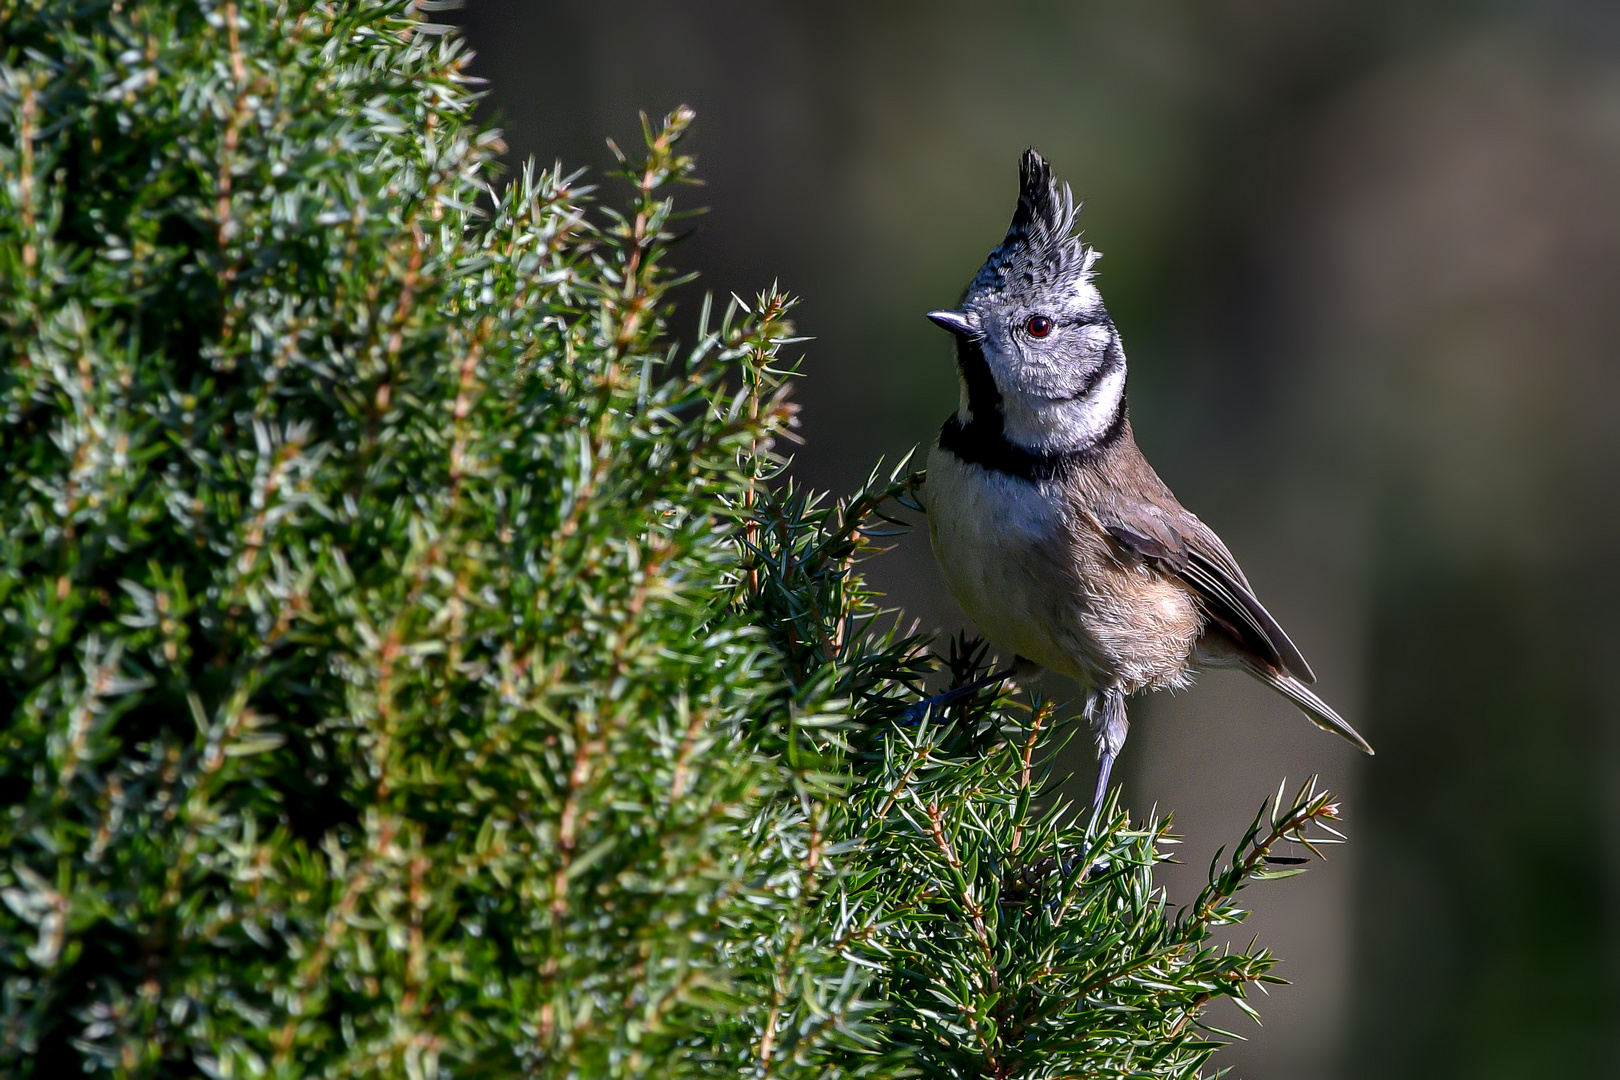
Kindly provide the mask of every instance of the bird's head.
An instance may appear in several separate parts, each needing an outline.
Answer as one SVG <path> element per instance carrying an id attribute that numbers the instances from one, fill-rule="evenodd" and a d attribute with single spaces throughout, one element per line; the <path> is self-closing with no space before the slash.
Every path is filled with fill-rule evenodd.
<path id="1" fill-rule="evenodd" d="M 968 286 L 956 308 L 929 312 L 929 318 L 958 338 L 958 360 L 963 386 L 960 420 L 990 422 L 990 410 L 999 412 L 1007 440 L 1027 450 L 1054 451 L 1084 448 L 1104 437 L 1124 414 L 1125 358 L 1117 333 L 1093 280 L 1092 266 L 1100 256 L 1073 231 L 1077 209 L 1069 186 L 1055 178 L 1047 161 L 1031 148 L 1022 157 L 1019 199 L 1009 230 Z"/>

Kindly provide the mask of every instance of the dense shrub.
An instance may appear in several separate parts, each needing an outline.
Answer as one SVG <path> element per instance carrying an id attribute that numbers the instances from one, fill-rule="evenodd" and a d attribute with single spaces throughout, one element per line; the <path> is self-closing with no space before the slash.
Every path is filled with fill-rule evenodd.
<path id="1" fill-rule="evenodd" d="M 685 110 L 648 129 L 645 152 L 622 159 L 629 203 L 595 202 L 580 177 L 536 172 L 490 187 L 499 136 L 474 124 L 462 43 L 411 3 L 0 2 L 0 321 L 0 1070 L 45 1078 L 98 1069 L 129 1076 L 1193 1075 L 1214 1045 L 1194 1020 L 1203 1003 L 1264 977 L 1266 954 L 1214 950 L 1211 931 L 1242 916 L 1230 900 L 1275 844 L 1333 810 L 1310 792 L 1252 837 L 1193 909 L 1172 911 L 1151 884 L 1164 826 L 1113 820 L 1093 834 L 1041 793 L 1053 746 L 1053 711 L 984 698 L 917 725 L 899 719 L 933 665 L 920 641 L 893 633 L 854 569 L 913 478 L 902 468 L 835 504 L 783 483 L 774 442 L 791 426 L 788 299 L 773 293 L 703 311 L 694 343 L 670 339 L 671 186 L 689 178 Z"/>

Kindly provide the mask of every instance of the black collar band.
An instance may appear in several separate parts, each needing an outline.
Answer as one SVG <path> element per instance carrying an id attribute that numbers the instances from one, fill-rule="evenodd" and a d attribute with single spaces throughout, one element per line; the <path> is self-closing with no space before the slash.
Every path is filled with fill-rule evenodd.
<path id="1" fill-rule="evenodd" d="M 1033 482 L 1049 481 L 1076 467 L 1095 461 L 1119 440 L 1124 430 L 1127 412 L 1123 397 L 1108 427 L 1096 441 L 1082 448 L 1048 453 L 1033 452 L 1013 444 L 1005 437 L 998 412 L 992 421 L 981 420 L 978 414 L 965 424 L 954 414 L 946 420 L 940 431 L 938 445 L 963 462 Z"/>
<path id="2" fill-rule="evenodd" d="M 1098 439 L 1083 448 L 1042 454 L 1014 445 L 1005 436 L 1001 397 L 977 339 L 966 336 L 957 337 L 957 363 L 966 387 L 970 420 L 964 423 L 956 413 L 946 420 L 939 433 L 939 446 L 964 462 L 1036 483 L 1050 480 L 1073 467 L 1095 459 L 1120 439 L 1125 427 L 1127 412 L 1124 393 L 1110 422 Z"/>

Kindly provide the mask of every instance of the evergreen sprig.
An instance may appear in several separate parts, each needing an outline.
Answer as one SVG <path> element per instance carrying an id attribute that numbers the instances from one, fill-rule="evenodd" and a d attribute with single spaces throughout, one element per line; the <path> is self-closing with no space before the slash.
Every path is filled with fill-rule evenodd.
<path id="1" fill-rule="evenodd" d="M 905 461 L 837 501 L 785 481 L 777 442 L 792 433 L 792 299 L 776 290 L 702 310 L 693 344 L 672 340 L 669 249 L 682 226 L 670 192 L 692 178 L 685 108 L 645 127 L 644 148 L 619 154 L 622 210 L 559 168 L 491 184 L 499 135 L 475 125 L 465 47 L 422 3 L 0 0 L 0 988 L 0 1071 L 43 1077 L 89 1070 L 124 1076 L 1193 1076 L 1220 1038 L 1197 1022 L 1203 1004 L 1270 978 L 1268 953 L 1215 947 L 1246 882 L 1297 871 L 1270 854 L 1279 842 L 1314 842 L 1333 805 L 1311 789 L 1259 820 L 1195 904 L 1176 912 L 1151 882 L 1169 827 L 1112 813 L 1092 830 L 1048 794 L 1057 712 L 988 692 L 914 725 L 903 715 L 938 664 L 860 579 L 920 476 Z M 983 670 L 983 647 L 960 646 L 949 664 L 958 685 Z"/>

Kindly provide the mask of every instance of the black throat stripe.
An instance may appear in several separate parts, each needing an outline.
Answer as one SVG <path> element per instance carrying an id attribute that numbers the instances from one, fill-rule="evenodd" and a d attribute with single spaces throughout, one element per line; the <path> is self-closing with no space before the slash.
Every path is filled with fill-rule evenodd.
<path id="1" fill-rule="evenodd" d="M 1053 453 L 1036 453 L 1014 445 L 1005 436 L 1001 397 L 977 339 L 957 338 L 957 363 L 967 391 L 971 420 L 965 423 L 954 413 L 943 423 L 938 440 L 939 446 L 964 462 L 1033 482 L 1049 481 L 1071 468 L 1093 460 L 1119 440 L 1124 428 L 1127 412 L 1124 393 L 1108 427 L 1095 442 L 1083 448 Z"/>

